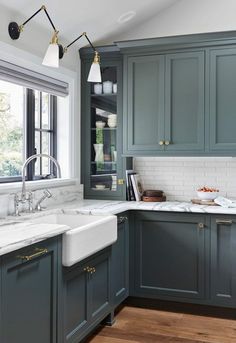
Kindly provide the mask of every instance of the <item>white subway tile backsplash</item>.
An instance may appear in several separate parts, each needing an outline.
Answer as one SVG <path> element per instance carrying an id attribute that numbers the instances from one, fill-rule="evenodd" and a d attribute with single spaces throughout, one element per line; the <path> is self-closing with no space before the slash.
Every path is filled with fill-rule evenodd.
<path id="1" fill-rule="evenodd" d="M 196 198 L 196 189 L 204 185 L 218 188 L 221 195 L 236 198 L 236 158 L 226 157 L 138 157 L 134 159 L 134 168 L 136 172 L 140 174 L 145 189 L 162 189 L 167 194 L 167 200 L 188 201 L 193 198 Z"/>

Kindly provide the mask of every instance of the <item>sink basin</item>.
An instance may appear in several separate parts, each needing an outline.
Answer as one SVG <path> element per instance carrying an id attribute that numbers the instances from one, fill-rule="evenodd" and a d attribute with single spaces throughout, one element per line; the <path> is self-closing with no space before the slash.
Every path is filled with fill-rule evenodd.
<path id="1" fill-rule="evenodd" d="M 114 243 L 117 239 L 117 219 L 115 215 L 101 216 L 92 215 L 70 214 L 51 214 L 32 219 L 30 222 L 35 223 L 57 224 L 70 226 L 68 227 L 72 228 L 63 234 L 62 245 L 62 262 L 64 266 L 68 267 L 80 261 Z"/>

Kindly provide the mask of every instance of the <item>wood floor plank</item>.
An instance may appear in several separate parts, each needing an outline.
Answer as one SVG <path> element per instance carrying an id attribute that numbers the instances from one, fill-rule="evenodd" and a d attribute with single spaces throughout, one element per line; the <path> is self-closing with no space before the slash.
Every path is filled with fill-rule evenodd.
<path id="1" fill-rule="evenodd" d="M 111 327 L 101 327 L 94 335 L 87 339 L 86 343 L 236 343 L 236 320 L 189 314 L 179 313 L 149 309 L 138 308 L 130 306 L 124 306 L 117 315 L 115 324 Z"/>

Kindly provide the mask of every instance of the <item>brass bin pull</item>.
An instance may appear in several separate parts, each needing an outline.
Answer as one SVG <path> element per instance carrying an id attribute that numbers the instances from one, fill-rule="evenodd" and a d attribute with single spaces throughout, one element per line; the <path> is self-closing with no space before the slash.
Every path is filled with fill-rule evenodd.
<path id="1" fill-rule="evenodd" d="M 228 220 L 220 219 L 216 219 L 216 224 L 228 225 L 232 225 L 233 224 L 233 220 Z"/>
<path id="2" fill-rule="evenodd" d="M 29 261 L 33 259 L 43 255 L 47 253 L 48 251 L 48 249 L 44 248 L 36 248 L 34 253 L 30 255 L 20 255 L 16 257 L 22 260 Z"/>

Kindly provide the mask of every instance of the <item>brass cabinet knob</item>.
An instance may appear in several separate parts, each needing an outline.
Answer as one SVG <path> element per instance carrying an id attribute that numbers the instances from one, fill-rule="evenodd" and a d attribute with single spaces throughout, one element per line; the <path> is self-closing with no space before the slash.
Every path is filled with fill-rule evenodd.
<path id="1" fill-rule="evenodd" d="M 198 228 L 200 229 L 204 229 L 205 228 L 205 224 L 203 223 L 198 223 Z"/>
<path id="2" fill-rule="evenodd" d="M 165 144 L 167 147 L 170 143 L 171 142 L 167 140 L 166 142 L 165 140 Z"/>
<path id="3" fill-rule="evenodd" d="M 164 141 L 162 139 L 160 142 L 159 140 L 159 145 L 162 146 L 164 145 Z"/>

